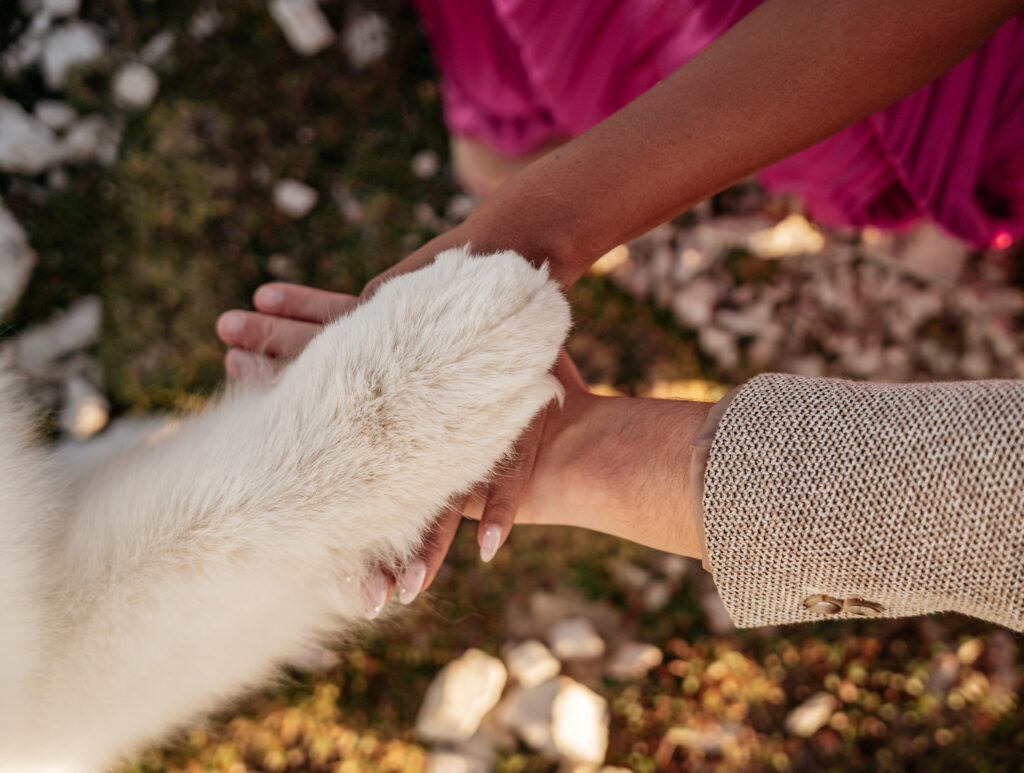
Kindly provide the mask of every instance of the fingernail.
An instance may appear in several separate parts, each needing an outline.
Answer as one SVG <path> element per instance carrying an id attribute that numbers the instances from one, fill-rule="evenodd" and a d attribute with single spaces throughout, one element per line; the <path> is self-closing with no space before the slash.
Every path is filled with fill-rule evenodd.
<path id="1" fill-rule="evenodd" d="M 375 573 L 364 582 L 362 589 L 364 608 L 364 613 L 367 619 L 372 620 L 378 616 L 387 600 L 388 584 L 384 575 L 380 573 Z"/>
<path id="2" fill-rule="evenodd" d="M 279 289 L 271 287 L 259 289 L 257 301 L 260 307 L 270 309 L 277 308 L 283 301 L 283 294 Z"/>
<path id="3" fill-rule="evenodd" d="M 500 545 L 501 537 L 501 529 L 496 525 L 489 525 L 484 529 L 480 544 L 480 554 L 482 562 L 490 562 L 496 553 Z"/>
<path id="4" fill-rule="evenodd" d="M 244 326 L 245 321 L 243 315 L 229 312 L 223 315 L 220 320 L 219 326 L 222 332 L 229 336 L 233 336 L 239 333 Z"/>
<path id="5" fill-rule="evenodd" d="M 399 599 L 402 604 L 409 604 L 417 597 L 422 588 L 426 577 L 427 569 L 426 565 L 423 561 L 417 560 L 411 563 L 404 574 L 400 582 Z"/>

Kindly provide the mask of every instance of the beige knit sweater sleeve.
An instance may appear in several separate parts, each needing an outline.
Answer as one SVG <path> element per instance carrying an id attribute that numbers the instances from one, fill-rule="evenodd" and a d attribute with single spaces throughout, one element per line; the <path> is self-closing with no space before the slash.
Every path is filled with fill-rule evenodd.
<path id="1" fill-rule="evenodd" d="M 752 379 L 733 396 L 714 433 L 703 476 L 703 525 L 707 561 L 727 609 L 738 626 L 753 626 L 860 616 L 900 617 L 953 610 L 1024 631 L 1024 380 L 890 385 L 768 374 Z"/>

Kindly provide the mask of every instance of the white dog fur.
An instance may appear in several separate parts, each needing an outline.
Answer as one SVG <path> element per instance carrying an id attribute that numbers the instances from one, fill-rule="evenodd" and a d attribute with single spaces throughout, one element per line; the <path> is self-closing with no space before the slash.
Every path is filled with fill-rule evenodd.
<path id="1" fill-rule="evenodd" d="M 127 444 L 97 465 L 69 468 L 37 445 L 15 398 L 15 379 L 0 372 L 0 615 L 0 771 L 96 771 L 258 684 L 309 646 L 361 619 L 360 580 L 378 560 L 400 565 L 412 555 L 436 513 L 449 498 L 487 477 L 535 413 L 558 394 L 558 385 L 548 373 L 569 326 L 568 306 L 544 269 L 537 270 L 511 251 L 476 259 L 463 250 L 449 250 L 428 267 L 385 283 L 371 301 L 325 329 L 271 387 L 235 393 L 157 442 Z"/>

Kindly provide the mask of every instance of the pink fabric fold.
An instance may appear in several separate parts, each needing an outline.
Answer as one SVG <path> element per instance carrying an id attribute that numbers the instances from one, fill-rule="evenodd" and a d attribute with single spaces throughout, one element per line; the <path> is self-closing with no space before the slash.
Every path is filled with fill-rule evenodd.
<path id="1" fill-rule="evenodd" d="M 451 131 L 483 142 L 509 156 L 526 155 L 549 142 L 575 136 L 632 100 L 690 59 L 757 5 L 761 0 L 588 0 L 582 3 L 541 0 L 414 0 L 428 29 L 441 72 L 446 121 Z M 941 78 L 890 107 L 812 147 L 764 170 L 760 178 L 772 189 L 801 195 L 813 217 L 834 224 L 901 228 L 927 216 L 953 234 L 978 247 L 1003 246 L 1024 236 L 1024 15 L 1006 23 L 981 49 Z"/>

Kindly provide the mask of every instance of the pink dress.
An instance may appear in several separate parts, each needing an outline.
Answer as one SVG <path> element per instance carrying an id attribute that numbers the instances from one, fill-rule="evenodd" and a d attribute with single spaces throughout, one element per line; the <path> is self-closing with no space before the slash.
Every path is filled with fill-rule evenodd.
<path id="1" fill-rule="evenodd" d="M 441 73 L 446 121 L 451 131 L 481 141 L 510 156 L 525 155 L 551 141 L 577 135 L 620 108 L 686 62 L 758 4 L 756 0 L 415 0 L 432 40 Z M 813 147 L 762 171 L 761 179 L 770 189 L 800 194 L 814 218 L 833 224 L 897 228 L 927 217 L 976 247 L 1003 246 L 1024 236 L 1024 14 L 1008 22 L 977 52 L 933 83 Z"/>

